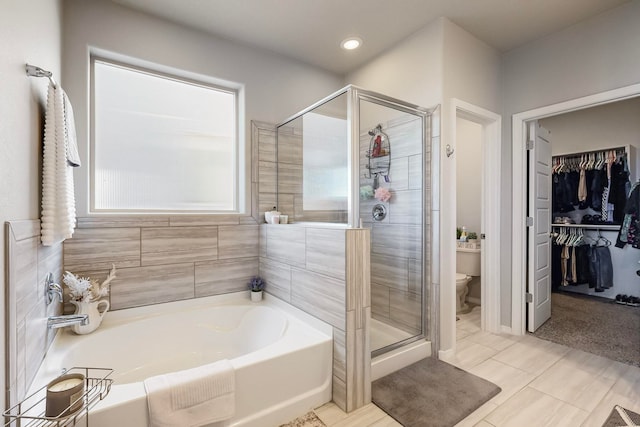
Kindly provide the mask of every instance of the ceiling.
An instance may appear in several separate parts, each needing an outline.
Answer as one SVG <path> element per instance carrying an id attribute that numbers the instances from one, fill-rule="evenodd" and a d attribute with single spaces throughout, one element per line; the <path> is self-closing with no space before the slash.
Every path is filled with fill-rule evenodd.
<path id="1" fill-rule="evenodd" d="M 444 16 L 501 52 L 505 52 L 625 3 L 630 0 L 111 0 L 117 3 L 231 40 L 264 49 L 320 67 L 338 74 L 344 74 L 367 62 L 435 19 Z M 365 43 L 355 51 L 346 51 L 340 48 L 340 42 L 348 36 L 359 36 Z"/>

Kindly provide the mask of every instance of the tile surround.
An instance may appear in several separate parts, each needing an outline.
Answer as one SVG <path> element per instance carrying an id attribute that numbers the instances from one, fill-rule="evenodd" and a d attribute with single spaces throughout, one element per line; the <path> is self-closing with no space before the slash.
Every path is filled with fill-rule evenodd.
<path id="1" fill-rule="evenodd" d="M 6 404 L 10 406 L 23 399 L 55 334 L 46 328 L 46 317 L 62 313 L 61 303 L 46 305 L 44 282 L 48 272 L 53 273 L 55 281 L 61 282 L 62 272 L 62 245 L 58 244 L 48 247 L 42 246 L 40 242 L 40 222 L 36 220 L 5 222 L 6 268 L 5 316 L 6 357 L 7 369 L 5 378 Z"/>
<path id="2" fill-rule="evenodd" d="M 79 221 L 92 227 L 77 230 L 73 238 L 64 241 L 64 268 L 75 273 L 95 277 L 105 276 L 113 261 L 117 267 L 117 277 L 112 283 L 110 298 L 112 310 L 245 290 L 247 279 L 258 272 L 259 230 L 254 218 L 237 215 L 206 216 L 202 215 L 185 216 L 169 216 L 162 227 L 147 218 L 138 219 L 121 216 L 114 222 L 114 218 L 92 218 L 89 222 L 80 217 Z M 228 280 L 221 280 L 219 274 L 227 274 Z"/>

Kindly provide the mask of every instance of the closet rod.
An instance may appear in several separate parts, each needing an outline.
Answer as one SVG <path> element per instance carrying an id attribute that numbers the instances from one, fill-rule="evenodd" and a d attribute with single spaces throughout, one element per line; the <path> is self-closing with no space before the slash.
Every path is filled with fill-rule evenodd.
<path id="1" fill-rule="evenodd" d="M 616 147 L 606 148 L 588 151 L 583 151 L 571 153 L 561 154 L 557 154 L 552 156 L 553 158 L 564 157 L 578 157 L 585 154 L 600 153 L 610 151 L 622 152 L 622 153 L 626 154 L 626 149 L 625 145 L 620 147 Z"/>
<path id="2" fill-rule="evenodd" d="M 554 223 L 551 224 L 552 228 L 559 228 L 563 227 L 570 228 L 578 228 L 595 230 L 610 231 L 618 231 L 621 227 L 620 225 L 612 224 L 606 225 L 608 224 L 568 224 Z"/>
<path id="3" fill-rule="evenodd" d="M 25 68 L 27 76 L 36 77 L 44 77 L 48 78 L 52 85 L 57 88 L 57 84 L 52 76 L 52 72 L 43 69 L 34 65 L 26 64 Z"/>

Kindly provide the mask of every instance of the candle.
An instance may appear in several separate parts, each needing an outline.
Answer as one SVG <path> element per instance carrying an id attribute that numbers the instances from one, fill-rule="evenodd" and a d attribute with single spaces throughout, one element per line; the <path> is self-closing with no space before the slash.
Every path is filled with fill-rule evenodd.
<path id="1" fill-rule="evenodd" d="M 45 416 L 50 417 L 68 416 L 81 408 L 83 404 L 84 384 L 84 376 L 81 374 L 67 374 L 59 377 L 50 382 L 47 386 L 46 405 L 46 409 Z"/>

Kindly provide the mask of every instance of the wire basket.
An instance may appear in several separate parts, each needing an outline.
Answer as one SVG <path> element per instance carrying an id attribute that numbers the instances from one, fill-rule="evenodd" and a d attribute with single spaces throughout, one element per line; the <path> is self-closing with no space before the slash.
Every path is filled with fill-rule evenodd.
<path id="1" fill-rule="evenodd" d="M 85 426 L 89 427 L 89 410 L 105 397 L 109 393 L 113 380 L 109 378 L 114 369 L 104 368 L 74 367 L 63 372 L 63 374 L 82 374 L 85 378 L 85 391 L 77 400 L 71 403 L 63 413 L 71 412 L 71 408 L 81 400 L 82 404 L 81 408 L 68 415 L 55 417 L 45 417 L 46 397 L 46 385 L 41 388 L 4 412 L 3 415 L 7 421 L 4 427 L 57 427 L 74 426 L 79 423 Z"/>

